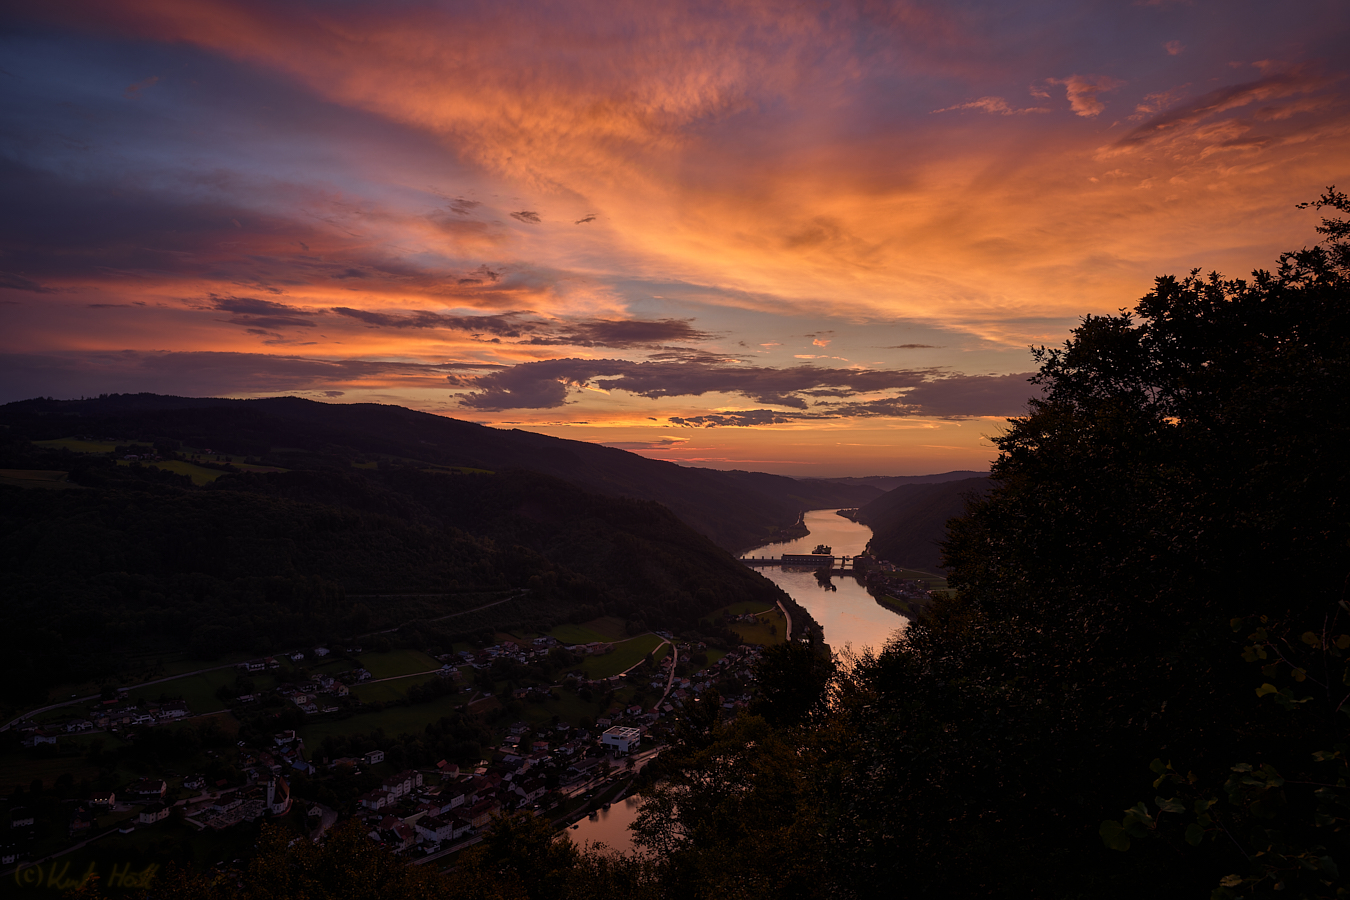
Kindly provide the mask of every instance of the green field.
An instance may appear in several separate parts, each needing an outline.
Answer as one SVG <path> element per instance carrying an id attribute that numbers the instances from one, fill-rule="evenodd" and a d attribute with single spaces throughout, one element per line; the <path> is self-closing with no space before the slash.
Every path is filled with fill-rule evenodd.
<path id="1" fill-rule="evenodd" d="M 548 633 L 567 644 L 588 644 L 592 641 L 621 641 L 629 635 L 624 632 L 624 620 L 614 615 L 607 616 L 575 625 L 560 625 Z M 594 637 L 578 637 L 578 641 L 562 637 L 565 629 L 576 629 L 575 634 Z"/>
<path id="2" fill-rule="evenodd" d="M 363 703 L 373 702 L 377 701 L 386 703 L 406 697 L 407 691 L 414 686 L 419 685 L 440 677 L 434 673 L 429 675 L 417 675 L 393 680 L 354 686 L 351 690 L 351 694 Z"/>
<path id="3" fill-rule="evenodd" d="M 570 645 L 610 640 L 597 631 L 584 625 L 569 624 L 558 625 L 547 634 L 564 644 Z"/>
<path id="4" fill-rule="evenodd" d="M 539 703 L 527 701 L 523 703 L 521 718 L 533 725 L 537 726 L 550 723 L 555 714 L 563 721 L 575 724 L 585 717 L 595 718 L 601 710 L 599 697 L 590 701 L 586 701 L 576 694 L 558 689 L 559 700 L 549 700 Z"/>
<path id="5" fill-rule="evenodd" d="M 565 644 L 589 643 L 598 641 L 611 642 L 625 638 L 622 620 L 615 617 L 605 617 L 581 624 L 562 624 L 552 629 L 548 635 Z"/>
<path id="6" fill-rule="evenodd" d="M 63 707 L 28 717 L 30 721 L 40 725 L 49 725 L 55 723 L 63 723 L 67 720 L 77 716 L 85 716 L 88 707 L 82 703 Z"/>
<path id="7" fill-rule="evenodd" d="M 423 652 L 410 649 L 401 649 L 382 653 L 376 652 L 362 653 L 358 658 L 361 665 L 377 679 L 420 673 L 441 668 L 441 663 Z"/>
<path id="8" fill-rule="evenodd" d="M 780 644 L 786 642 L 786 621 L 781 612 L 775 607 L 770 611 L 759 615 L 759 624 L 754 625 L 738 623 L 732 623 L 729 627 L 739 635 L 743 643 L 749 644 L 766 645 Z"/>
<path id="9" fill-rule="evenodd" d="M 339 673 L 353 669 L 359 666 L 357 662 L 348 657 L 330 656 L 317 662 L 312 662 L 306 667 L 311 673 L 335 676 Z M 292 662 L 288 657 L 284 657 L 285 663 L 296 668 L 300 667 L 301 663 Z"/>
<path id="10" fill-rule="evenodd" d="M 221 687 L 233 683 L 239 673 L 233 667 L 214 671 L 200 673 L 145 687 L 142 691 L 133 690 L 133 694 L 143 693 L 149 698 L 158 697 L 161 693 L 170 696 L 182 696 L 187 702 L 194 715 L 218 711 L 226 709 L 226 704 L 216 696 L 216 691 Z"/>
<path id="11" fill-rule="evenodd" d="M 73 452 L 88 453 L 109 453 L 114 451 L 119 444 L 112 441 L 93 441 L 76 438 L 34 441 L 35 446 L 45 447 L 55 449 L 67 449 Z M 149 448 L 151 445 L 134 442 L 120 444 L 120 446 Z"/>
<path id="12" fill-rule="evenodd" d="M 388 735 L 421 734 L 427 725 L 453 713 L 456 707 L 468 699 L 463 693 L 439 698 L 429 703 L 392 707 L 377 713 L 365 713 L 338 720 L 320 720 L 308 723 L 299 730 L 308 747 L 315 747 L 326 737 L 332 735 L 343 736 L 359 733 L 366 733 L 381 729 Z"/>
<path id="13" fill-rule="evenodd" d="M 786 642 L 786 622 L 781 611 L 776 605 L 767 606 L 762 602 L 744 601 L 721 608 L 705 618 L 714 619 L 722 615 L 732 616 L 753 613 L 759 617 L 759 624 L 729 623 L 729 627 L 747 644 L 770 645 Z M 713 658 L 713 650 L 708 650 L 710 662 Z M 771 624 L 774 629 L 773 633 L 769 632 Z"/>
<path id="14" fill-rule="evenodd" d="M 190 658 L 184 653 L 172 654 L 166 654 L 162 657 L 163 677 L 176 674 L 185 674 L 205 668 L 213 668 L 227 664 L 231 665 L 253 659 L 257 655 L 244 651 L 233 651 L 220 654 L 216 659 L 209 661 Z M 285 663 L 290 661 L 278 657 L 278 661 Z"/>
<path id="15" fill-rule="evenodd" d="M 742 601 L 716 610 L 704 617 L 706 619 L 714 619 L 723 615 L 739 615 L 749 613 L 761 614 L 778 608 L 774 605 L 756 601 Z"/>
<path id="16" fill-rule="evenodd" d="M 178 674 L 184 674 L 206 668 L 213 668 L 225 664 L 232 664 L 254 658 L 255 654 L 240 652 L 223 653 L 216 660 L 208 661 L 190 658 L 182 651 L 167 651 L 161 656 L 153 656 L 153 661 L 160 664 L 146 679 L 153 681 Z M 134 691 L 141 682 L 125 678 L 110 678 L 99 681 L 61 685 L 51 688 L 48 695 L 48 703 L 72 699 L 72 695 L 83 697 L 98 694 L 103 684 L 111 683 L 126 687 Z M 142 658 L 149 670 L 152 657 L 148 655 Z M 158 685 L 151 685 L 146 690 L 158 694 Z"/>
<path id="17" fill-rule="evenodd" d="M 66 449 L 73 452 L 99 454 L 111 453 L 119 446 L 135 450 L 151 450 L 151 445 L 135 442 L 93 441 L 76 438 L 68 438 L 32 442 L 37 446 L 55 449 Z M 198 465 L 186 460 L 168 460 L 144 464 L 188 476 L 197 486 L 207 484 L 228 473 Z M 207 456 L 214 461 L 231 463 L 240 470 L 254 472 L 284 472 L 289 470 L 283 468 L 246 463 L 241 461 L 247 457 L 221 454 L 204 454 L 199 449 L 183 448 L 185 455 Z M 130 465 L 130 461 L 119 460 L 118 465 Z M 5 482 L 0 474 L 0 484 Z"/>
<path id="18" fill-rule="evenodd" d="M 57 757 L 49 759 L 30 758 L 26 753 L 17 752 L 0 755 L 0 791 L 7 795 L 12 787 L 18 785 L 26 787 L 36 778 L 40 778 L 50 788 L 61 775 L 70 774 L 76 782 L 83 780 L 95 781 L 100 773 L 98 767 L 90 764 L 83 755 L 70 757 Z M 104 747 L 110 747 L 120 743 L 112 736 L 100 735 L 104 740 Z"/>
<path id="19" fill-rule="evenodd" d="M 898 569 L 895 574 L 904 579 L 922 581 L 927 582 L 931 591 L 947 591 L 947 579 L 943 575 L 908 569 Z"/>
<path id="20" fill-rule="evenodd" d="M 619 674 L 642 661 L 646 655 L 660 645 L 662 639 L 653 634 L 646 634 L 615 644 L 612 652 L 598 656 L 587 656 L 580 666 L 590 678 L 597 679 Z"/>

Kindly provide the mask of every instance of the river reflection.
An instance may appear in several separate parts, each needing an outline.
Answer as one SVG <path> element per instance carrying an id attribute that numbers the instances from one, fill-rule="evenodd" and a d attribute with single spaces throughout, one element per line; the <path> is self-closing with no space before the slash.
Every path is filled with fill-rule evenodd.
<path id="1" fill-rule="evenodd" d="M 608 810 L 599 810 L 597 817 L 583 819 L 565 833 L 578 845 L 589 842 L 601 842 L 609 849 L 628 853 L 633 850 L 632 837 L 629 827 L 636 817 L 641 805 L 641 797 L 629 797 L 612 805 Z"/>
<path id="2" fill-rule="evenodd" d="M 837 652 L 849 644 L 855 653 L 868 646 L 878 650 L 895 632 L 908 624 L 907 618 L 881 605 L 850 575 L 836 575 L 823 584 L 816 571 L 804 568 L 763 567 L 757 570 L 780 586 L 808 611 L 823 627 L 825 641 Z M 783 553 L 810 553 L 819 543 L 830 546 L 834 556 L 853 556 L 862 553 L 872 533 L 869 528 L 840 516 L 833 510 L 816 510 L 805 513 L 804 523 L 811 530 L 808 536 L 784 543 L 772 544 L 747 552 L 745 556 L 777 556 Z"/>

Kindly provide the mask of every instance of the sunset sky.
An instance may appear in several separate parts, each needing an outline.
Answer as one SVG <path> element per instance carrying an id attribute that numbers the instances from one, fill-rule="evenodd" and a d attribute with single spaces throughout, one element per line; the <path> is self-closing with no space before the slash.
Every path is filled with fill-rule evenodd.
<path id="1" fill-rule="evenodd" d="M 1334 184 L 1350 187 L 1350 3 L 1324 2 L 960 2 L 587 3 L 142 0 L 82 2 L 7 3 L 1 36 L 0 400 L 137 392 L 395 403 L 445 415 L 609 444 L 685 464 L 809 475 L 912 474 L 985 467 L 995 454 L 987 438 L 1026 406 L 1032 345 L 1061 343 L 1081 316 L 1131 307 L 1159 275 L 1199 268 L 1240 276 L 1316 239 L 1317 214 L 1294 208 Z"/>

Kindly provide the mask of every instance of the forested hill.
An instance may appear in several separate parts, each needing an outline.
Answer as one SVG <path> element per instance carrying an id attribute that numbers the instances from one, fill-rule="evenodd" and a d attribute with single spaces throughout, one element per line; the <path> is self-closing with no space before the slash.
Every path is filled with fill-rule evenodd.
<path id="1" fill-rule="evenodd" d="M 990 478 L 982 476 L 927 484 L 905 484 L 860 507 L 855 515 L 856 520 L 872 528 L 873 535 L 867 548 L 871 554 L 906 568 L 934 571 L 941 566 L 941 543 L 946 538 L 948 521 L 964 513 L 968 500 L 982 496 L 990 487 Z"/>
<path id="2" fill-rule="evenodd" d="M 414 467 L 234 473 L 197 487 L 181 474 L 94 456 L 78 458 L 16 438 L 11 430 L 0 443 L 0 470 L 29 472 L 69 468 L 70 480 L 47 490 L 0 486 L 0 586 L 6 627 L 0 631 L 0 691 L 13 703 L 40 698 L 52 684 L 102 678 L 182 649 L 203 660 L 231 650 L 260 653 L 345 639 L 415 621 L 399 632 L 401 642 L 439 652 L 467 634 L 488 627 L 544 631 L 556 624 L 608 615 L 623 618 L 634 633 L 654 628 L 698 632 L 700 615 L 743 599 L 788 605 L 807 628 L 811 617 L 786 595 L 656 503 L 597 495 L 550 476 L 518 471 L 466 475 Z M 465 612 L 492 602 L 491 615 Z"/>
<path id="3" fill-rule="evenodd" d="M 371 404 L 329 404 L 293 397 L 247 400 L 140 395 L 113 395 L 80 401 L 30 400 L 0 406 L 0 422 L 36 440 L 86 435 L 152 443 L 167 441 L 251 457 L 262 463 L 288 469 L 348 469 L 355 459 L 385 465 L 426 464 L 477 468 L 486 470 L 525 469 L 561 478 L 588 490 L 614 496 L 657 501 L 726 550 L 741 551 L 777 538 L 794 525 L 803 509 L 860 506 L 882 493 L 877 487 L 802 480 L 764 474 L 689 468 L 608 447 L 516 430 L 498 429 L 394 406 Z"/>

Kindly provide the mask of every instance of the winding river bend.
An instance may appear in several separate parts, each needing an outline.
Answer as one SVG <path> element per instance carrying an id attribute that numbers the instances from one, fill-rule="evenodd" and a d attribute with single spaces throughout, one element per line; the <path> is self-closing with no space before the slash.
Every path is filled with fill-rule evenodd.
<path id="1" fill-rule="evenodd" d="M 878 650 L 895 631 L 908 625 L 907 618 L 877 603 L 851 575 L 836 576 L 830 580 L 834 590 L 824 588 L 813 569 L 766 567 L 758 570 L 781 587 L 810 612 L 823 627 L 825 640 L 836 653 L 848 645 L 856 652 L 868 646 Z M 818 544 L 830 545 L 835 556 L 853 556 L 861 553 L 872 534 L 869 528 L 837 515 L 834 509 L 807 511 L 804 521 L 810 532 L 808 536 L 784 543 L 767 545 L 747 552 L 746 556 L 777 556 L 783 553 L 809 553 Z M 602 842 L 611 849 L 625 851 L 633 849 L 628 827 L 636 817 L 641 801 L 634 797 L 615 804 L 609 809 L 598 812 L 597 819 L 585 819 L 567 833 L 576 842 Z"/>
<path id="2" fill-rule="evenodd" d="M 812 614 L 823 628 L 825 640 L 836 653 L 848 645 L 856 652 L 868 646 L 878 650 L 895 632 L 908 624 L 908 618 L 877 603 L 851 575 L 836 576 L 830 579 L 830 590 L 818 580 L 815 570 L 806 568 L 785 568 L 774 566 L 756 570 L 781 587 Z M 834 509 L 806 511 L 804 521 L 810 532 L 808 536 L 784 543 L 772 544 L 747 552 L 745 556 L 778 556 L 782 554 L 809 554 L 819 543 L 831 546 L 834 556 L 853 556 L 862 553 L 872 533 L 869 528 L 838 515 Z"/>

